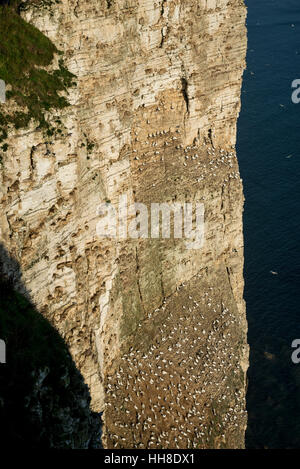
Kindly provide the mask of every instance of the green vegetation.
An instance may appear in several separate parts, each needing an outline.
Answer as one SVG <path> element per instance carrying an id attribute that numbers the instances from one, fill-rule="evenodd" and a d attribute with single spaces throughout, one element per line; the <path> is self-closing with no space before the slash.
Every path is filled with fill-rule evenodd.
<path id="1" fill-rule="evenodd" d="M 69 105 L 67 99 L 60 92 L 66 92 L 69 87 L 74 86 L 74 75 L 65 68 L 62 59 L 59 60 L 59 68 L 49 72 L 45 68 L 52 64 L 55 54 L 61 54 L 52 42 L 37 29 L 23 20 L 12 6 L 0 6 L 0 76 L 11 89 L 6 94 L 6 98 L 12 102 L 14 111 L 10 111 L 7 105 L 0 105 L 0 142 L 7 138 L 7 128 L 10 124 L 17 129 L 26 127 L 32 119 L 37 123 L 38 127 L 45 130 L 49 136 L 53 134 L 54 130 L 45 116 L 46 112 L 55 109 L 62 109 Z"/>

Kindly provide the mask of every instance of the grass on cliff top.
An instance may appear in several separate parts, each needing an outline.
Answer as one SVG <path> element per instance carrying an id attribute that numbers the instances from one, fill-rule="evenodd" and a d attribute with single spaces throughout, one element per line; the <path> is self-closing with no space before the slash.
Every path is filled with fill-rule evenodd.
<path id="1" fill-rule="evenodd" d="M 11 85 L 11 90 L 6 92 L 6 101 L 12 98 L 18 104 L 18 111 L 10 112 L 8 105 L 0 105 L 0 142 L 7 138 L 7 127 L 10 123 L 17 129 L 27 126 L 33 118 L 41 128 L 45 128 L 49 130 L 50 126 L 45 117 L 45 112 L 55 109 L 61 109 L 69 105 L 66 97 L 60 96 L 60 92 L 66 92 L 69 87 L 74 85 L 74 76 L 64 67 L 62 58 L 59 62 L 59 68 L 50 72 L 43 69 L 51 64 L 56 53 L 61 54 L 50 40 L 36 28 L 23 20 L 12 6 L 0 6 L 0 79 L 4 80 L 7 85 Z"/>

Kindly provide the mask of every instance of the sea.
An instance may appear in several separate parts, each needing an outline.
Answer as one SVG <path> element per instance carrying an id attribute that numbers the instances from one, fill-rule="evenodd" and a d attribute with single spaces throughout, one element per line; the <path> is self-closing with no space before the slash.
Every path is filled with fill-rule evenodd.
<path id="1" fill-rule="evenodd" d="M 247 396 L 248 423 L 246 448 L 300 448 L 300 364 L 292 362 L 292 342 L 300 337 L 300 214 L 300 105 L 292 102 L 292 83 L 298 79 L 300 85 L 300 0 L 246 0 L 248 11 L 247 24 L 248 36 L 247 68 L 244 74 L 242 93 L 242 106 L 238 124 L 237 151 L 245 197 L 244 220 L 245 264 L 244 271 L 248 326 L 248 340 L 250 347 L 250 361 Z"/>

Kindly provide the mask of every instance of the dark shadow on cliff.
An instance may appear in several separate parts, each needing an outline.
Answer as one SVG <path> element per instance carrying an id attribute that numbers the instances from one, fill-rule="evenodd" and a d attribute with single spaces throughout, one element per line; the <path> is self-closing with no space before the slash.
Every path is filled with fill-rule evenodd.
<path id="1" fill-rule="evenodd" d="M 19 8 L 22 3 L 24 3 L 24 2 L 16 0 L 0 0 L 0 6 L 7 6 L 15 8 L 16 11 L 19 11 Z"/>
<path id="2" fill-rule="evenodd" d="M 26 2 L 19 0 L 0 0 L 0 6 L 8 6 L 13 7 L 18 11 L 20 6 L 23 4 L 26 4 Z"/>
<path id="3" fill-rule="evenodd" d="M 22 283 L 18 263 L 7 252 L 0 244 L 0 339 L 4 340 L 6 345 L 6 363 L 0 363 L 0 399 L 1 447 L 28 448 L 100 448 L 101 417 L 90 410 L 90 397 L 87 386 L 73 361 L 66 345 L 58 333 L 42 315 L 35 308 L 26 289 Z"/>

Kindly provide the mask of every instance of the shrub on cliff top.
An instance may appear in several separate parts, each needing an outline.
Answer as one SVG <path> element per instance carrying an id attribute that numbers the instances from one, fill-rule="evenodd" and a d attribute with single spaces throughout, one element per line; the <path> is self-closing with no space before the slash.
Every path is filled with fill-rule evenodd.
<path id="1" fill-rule="evenodd" d="M 17 111 L 11 112 L 7 104 L 0 106 L 0 141 L 7 137 L 7 127 L 10 123 L 16 128 L 26 127 L 33 118 L 41 128 L 49 128 L 50 124 L 45 117 L 45 112 L 54 109 L 61 109 L 69 105 L 66 98 L 60 94 L 74 84 L 74 76 L 64 66 L 61 58 L 59 62 L 59 68 L 53 71 L 45 70 L 52 62 L 56 53 L 61 54 L 50 40 L 36 28 L 22 19 L 13 6 L 0 6 L 0 79 L 4 80 L 7 85 L 11 85 L 11 90 L 6 93 L 7 100 L 13 99 L 17 105 Z"/>

